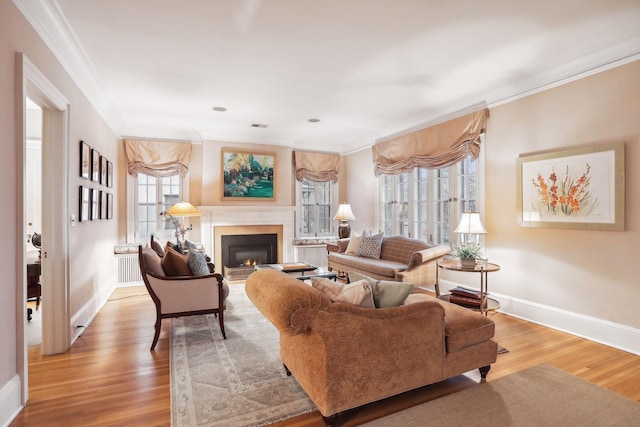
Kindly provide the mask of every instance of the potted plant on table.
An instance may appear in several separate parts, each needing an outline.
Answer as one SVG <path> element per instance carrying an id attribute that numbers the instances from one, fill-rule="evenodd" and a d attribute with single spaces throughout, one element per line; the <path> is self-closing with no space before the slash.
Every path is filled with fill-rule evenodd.
<path id="1" fill-rule="evenodd" d="M 476 260 L 482 257 L 481 254 L 481 247 L 476 244 L 465 244 L 461 245 L 453 245 L 453 255 L 460 260 L 462 267 L 470 269 L 475 268 Z"/>

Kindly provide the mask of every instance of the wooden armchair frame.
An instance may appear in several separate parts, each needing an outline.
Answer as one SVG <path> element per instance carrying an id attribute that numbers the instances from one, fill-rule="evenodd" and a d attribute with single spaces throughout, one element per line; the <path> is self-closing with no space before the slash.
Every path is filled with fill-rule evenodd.
<path id="1" fill-rule="evenodd" d="M 159 258 L 153 249 L 139 246 L 138 251 L 141 274 L 146 287 L 156 307 L 155 335 L 150 350 L 154 350 L 160 334 L 162 319 L 168 318 L 208 314 L 214 313 L 218 318 L 221 331 L 224 339 L 226 339 L 224 324 L 225 295 L 223 275 L 216 273 L 200 276 L 162 276 L 151 272 L 145 261 L 145 256 L 150 257 L 154 256 Z"/>

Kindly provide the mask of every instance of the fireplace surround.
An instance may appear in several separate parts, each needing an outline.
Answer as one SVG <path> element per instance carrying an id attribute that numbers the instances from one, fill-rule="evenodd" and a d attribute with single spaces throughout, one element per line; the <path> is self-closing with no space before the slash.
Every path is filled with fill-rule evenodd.
<path id="1" fill-rule="evenodd" d="M 277 246 L 277 263 L 294 261 L 294 255 L 293 244 L 295 227 L 294 223 L 295 207 L 291 206 L 198 206 L 202 213 L 201 219 L 200 217 L 202 242 L 208 253 L 212 254 L 217 270 L 222 272 L 222 261 L 221 236 L 226 235 L 261 234 L 277 234 L 278 241 Z"/>

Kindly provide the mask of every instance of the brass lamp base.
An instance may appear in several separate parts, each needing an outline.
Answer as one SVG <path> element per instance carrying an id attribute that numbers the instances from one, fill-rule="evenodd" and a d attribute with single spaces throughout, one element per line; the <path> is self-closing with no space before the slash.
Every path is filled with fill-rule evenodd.
<path id="1" fill-rule="evenodd" d="M 350 227 L 346 220 L 340 222 L 338 229 L 338 235 L 340 239 L 344 238 L 348 238 L 350 235 L 351 228 Z"/>

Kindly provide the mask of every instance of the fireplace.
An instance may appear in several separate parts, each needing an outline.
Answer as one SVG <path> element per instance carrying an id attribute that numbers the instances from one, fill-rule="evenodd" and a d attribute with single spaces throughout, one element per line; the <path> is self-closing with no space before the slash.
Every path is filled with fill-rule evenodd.
<path id="1" fill-rule="evenodd" d="M 231 280 L 242 280 L 249 276 L 253 271 L 255 265 L 278 263 L 278 235 L 274 233 L 266 233 L 264 234 L 251 234 L 225 235 L 221 236 L 221 256 L 224 276 Z"/>

